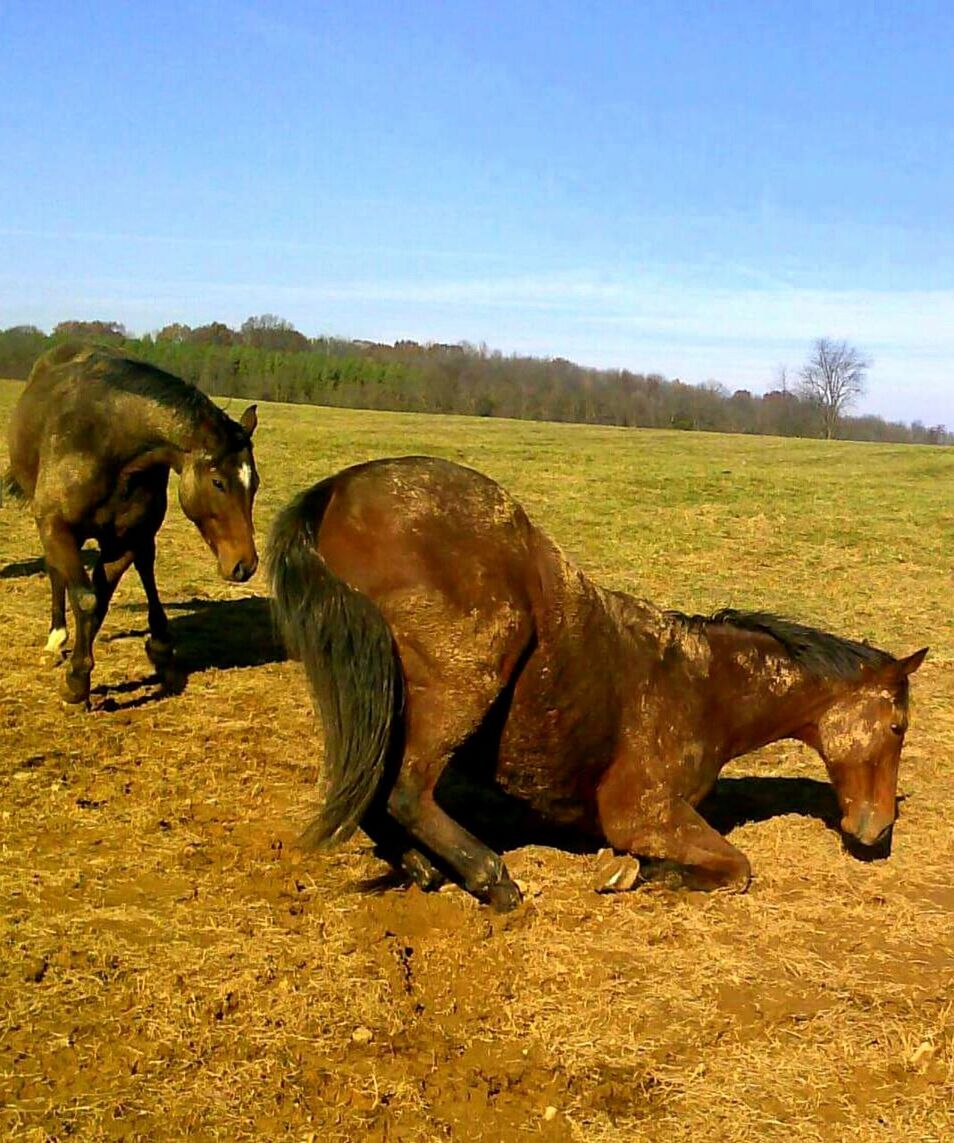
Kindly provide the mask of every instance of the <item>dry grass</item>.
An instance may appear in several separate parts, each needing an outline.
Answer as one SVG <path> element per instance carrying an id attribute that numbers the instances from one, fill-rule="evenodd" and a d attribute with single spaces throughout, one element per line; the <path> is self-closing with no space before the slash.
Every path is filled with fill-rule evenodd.
<path id="1" fill-rule="evenodd" d="M 297 666 L 284 662 L 271 640 L 260 580 L 241 590 L 221 584 L 195 530 L 173 508 L 160 539 L 160 583 L 192 673 L 183 695 L 159 696 L 142 650 L 143 600 L 133 577 L 121 587 L 100 642 L 92 713 L 63 711 L 42 653 L 49 604 L 30 515 L 7 505 L 0 512 L 0 922 L 0 1129 L 13 1138 L 513 1140 L 946 1140 L 954 1136 L 954 826 L 949 765 L 954 746 L 953 451 L 639 432 L 263 406 L 258 451 L 264 483 L 257 516 L 262 532 L 289 493 L 344 464 L 371 456 L 425 450 L 472 463 L 504 482 L 579 561 L 600 580 L 688 610 L 765 606 L 906 653 L 929 641 L 933 652 L 913 683 L 916 703 L 902 770 L 903 810 L 890 860 L 862 865 L 846 854 L 803 796 L 811 783 L 723 784 L 733 841 L 750 855 L 757 879 L 745 897 L 648 890 L 606 899 L 588 889 L 595 858 L 528 846 L 507 856 L 529 899 L 515 915 L 495 918 L 454 888 L 433 896 L 364 886 L 383 871 L 362 838 L 326 860 L 300 853 L 292 843 L 312 800 L 321 747 Z M 733 766 L 731 774 L 823 778 L 820 763 L 800 747 L 785 743 Z M 0 421 L 4 424 L 20 387 L 1 383 Z"/>

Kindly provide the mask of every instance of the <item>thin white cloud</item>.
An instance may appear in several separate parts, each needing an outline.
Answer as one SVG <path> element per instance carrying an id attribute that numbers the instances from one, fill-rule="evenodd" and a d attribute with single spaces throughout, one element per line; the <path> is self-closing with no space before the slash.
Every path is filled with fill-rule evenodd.
<path id="1" fill-rule="evenodd" d="M 330 333 L 387 340 L 483 341 L 504 351 L 567 357 L 582 364 L 658 372 L 696 384 L 711 379 L 760 392 L 772 386 L 779 363 L 796 371 L 817 336 L 844 338 L 874 358 L 868 394 L 861 408 L 895 419 L 954 422 L 954 290 L 883 291 L 814 289 L 778 285 L 763 289 L 708 286 L 676 266 L 667 275 L 656 268 L 625 277 L 578 273 L 412 279 L 386 278 L 317 281 L 308 285 L 278 286 L 265 282 L 102 277 L 71 281 L 68 287 L 55 281 L 25 283 L 8 274 L 0 276 L 0 325 L 32 320 L 47 327 L 66 316 L 107 316 L 141 332 L 177 319 L 196 324 L 215 319 L 238 324 L 251 313 L 279 312 L 308 334 Z"/>

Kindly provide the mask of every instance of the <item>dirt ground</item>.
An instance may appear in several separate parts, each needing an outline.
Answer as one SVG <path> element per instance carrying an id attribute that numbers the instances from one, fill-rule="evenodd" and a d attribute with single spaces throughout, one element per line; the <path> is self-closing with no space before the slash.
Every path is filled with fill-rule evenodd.
<path id="1" fill-rule="evenodd" d="M 496 917 L 453 886 L 431 896 L 392 884 L 362 834 L 331 857 L 305 854 L 294 843 L 316 797 L 322 745 L 299 669 L 274 644 L 261 577 L 241 589 L 222 584 L 196 532 L 173 506 L 160 538 L 160 585 L 190 677 L 181 695 L 161 694 L 143 652 L 145 616 L 141 589 L 132 574 L 121 586 L 98 644 L 92 711 L 65 710 L 55 695 L 56 673 L 42 652 L 48 623 L 48 593 L 30 513 L 5 504 L 0 521 L 0 1132 L 13 1139 L 577 1140 L 948 1140 L 954 1137 L 954 809 L 951 772 L 954 731 L 954 640 L 949 626 L 918 641 L 889 631 L 898 655 L 932 641 L 932 654 L 914 681 L 915 706 L 902 768 L 903 809 L 889 860 L 864 863 L 847 854 L 831 824 L 833 803 L 820 762 L 799 745 L 781 744 L 732 765 L 709 812 L 751 860 L 756 878 L 747 895 L 706 895 L 649 886 L 615 897 L 591 891 L 597 856 L 518 844 L 505 857 L 527 900 L 516 913 Z M 292 423 L 330 424 L 325 410 L 265 409 L 258 456 L 265 482 L 257 516 L 261 533 L 287 494 L 338 466 L 338 455 L 287 457 Z M 939 545 L 924 575 L 909 582 L 908 614 L 934 605 L 923 593 L 950 574 L 950 548 Z M 8 384 L 0 404 L 2 427 L 18 388 Z"/>

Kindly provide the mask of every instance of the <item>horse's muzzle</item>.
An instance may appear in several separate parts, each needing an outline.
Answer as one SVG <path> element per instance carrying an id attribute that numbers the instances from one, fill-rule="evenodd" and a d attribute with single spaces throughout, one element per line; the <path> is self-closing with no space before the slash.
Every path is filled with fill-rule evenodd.
<path id="1" fill-rule="evenodd" d="M 248 561 L 238 561 L 227 577 L 231 581 L 240 583 L 245 582 L 250 579 L 257 569 L 259 561 L 257 555 Z"/>
<path id="2" fill-rule="evenodd" d="M 847 819 L 843 819 L 841 823 L 842 831 L 857 843 L 865 847 L 872 848 L 882 847 L 890 839 L 894 824 L 894 819 L 886 821 L 883 815 L 864 811 L 856 823 L 850 823 Z"/>

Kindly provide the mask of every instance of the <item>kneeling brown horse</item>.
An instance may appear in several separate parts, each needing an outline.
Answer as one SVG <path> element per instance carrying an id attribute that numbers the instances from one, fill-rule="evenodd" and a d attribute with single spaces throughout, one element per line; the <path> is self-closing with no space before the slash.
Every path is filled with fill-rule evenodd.
<path id="1" fill-rule="evenodd" d="M 491 717 L 499 729 L 491 772 L 503 790 L 524 800 L 543 821 L 580 828 L 625 853 L 665 859 L 686 867 L 698 884 L 744 888 L 750 879 L 749 861 L 694 810 L 729 760 L 782 737 L 798 738 L 814 747 L 824 759 L 841 807 L 843 832 L 868 847 L 886 837 L 895 819 L 898 764 L 907 723 L 908 677 L 921 664 L 926 648 L 905 659 L 768 615 L 723 611 L 707 619 L 662 611 L 640 599 L 599 588 L 569 562 L 500 486 L 472 470 L 435 458 L 409 457 L 358 465 L 321 482 L 291 501 L 274 524 L 268 561 L 277 617 L 291 653 L 302 659 L 325 729 L 326 804 L 305 838 L 318 845 L 338 844 L 360 824 L 422 886 L 436 885 L 447 868 L 471 893 L 505 911 L 521 899 L 500 857 L 449 816 L 433 796 L 443 769 Z"/>
<path id="2" fill-rule="evenodd" d="M 165 515 L 170 468 L 180 473 L 179 498 L 185 515 L 194 522 L 216 556 L 223 578 L 240 582 L 254 574 L 258 561 L 253 535 L 252 504 L 258 482 L 250 439 L 256 425 L 255 405 L 248 408 L 237 424 L 195 387 L 155 367 L 104 349 L 64 344 L 39 357 L 13 415 L 9 432 L 10 470 L 5 479 L 6 489 L 31 499 L 53 593 L 48 651 L 59 653 L 67 639 L 65 600 L 68 591 L 76 628 L 75 644 L 60 693 L 68 703 L 85 702 L 89 697 L 94 641 L 120 577 L 134 563 L 147 595 L 150 637 L 146 649 L 152 662 L 167 679 L 173 674 L 173 648 L 155 580 L 155 537 Z M 90 580 L 79 554 L 86 539 L 96 539 L 101 552 Z"/>

